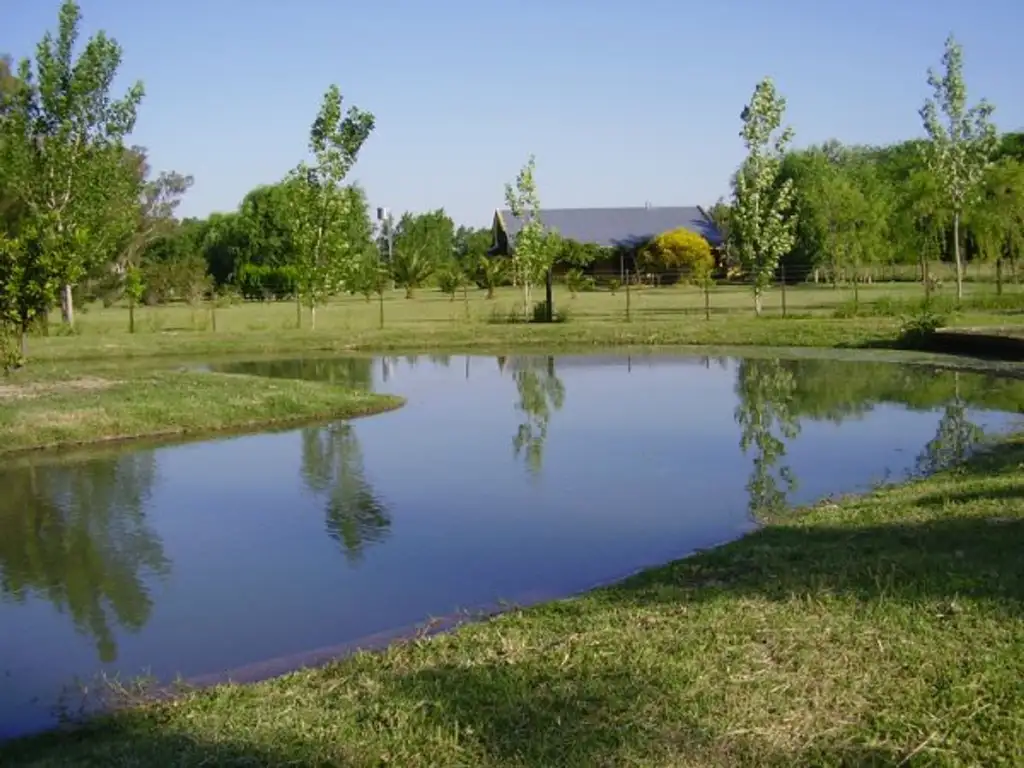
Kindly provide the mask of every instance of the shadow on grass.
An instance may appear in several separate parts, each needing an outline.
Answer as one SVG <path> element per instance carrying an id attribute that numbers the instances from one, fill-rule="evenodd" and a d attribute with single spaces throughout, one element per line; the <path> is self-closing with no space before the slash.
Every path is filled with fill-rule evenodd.
<path id="1" fill-rule="evenodd" d="M 96 725 L 77 729 L 73 732 L 50 734 L 16 743 L 3 751 L 3 765 L 7 768 L 18 766 L 64 766 L 106 768 L 112 764 L 143 767 L 154 766 L 251 766 L 310 766 L 331 764 L 326 762 L 296 760 L 286 744 L 276 748 L 248 743 L 240 744 L 227 740 L 214 742 L 197 739 L 194 734 L 154 730 L 151 723 L 141 722 L 137 726 L 129 715 L 115 724 L 107 720 L 97 721 Z M 87 755 L 80 756 L 80 744 L 88 744 Z"/>
<path id="2" fill-rule="evenodd" d="M 696 708 L 691 712 L 676 711 L 668 719 L 658 713 L 659 702 L 678 702 L 671 688 L 677 683 L 610 661 L 596 674 L 581 674 L 571 671 L 543 671 L 521 665 L 442 666 L 400 678 L 388 689 L 386 695 L 427 710 L 427 727 L 433 731 L 466 733 L 484 756 L 475 763 L 488 766 L 605 766 L 657 764 L 792 766 L 794 755 L 755 736 L 739 734 L 729 738 L 708 725 L 707 713 Z M 806 750 L 799 757 L 814 764 L 867 766 L 896 764 L 902 755 L 896 750 L 865 745 Z M 382 727 L 384 723 L 368 722 L 366 727 Z"/>

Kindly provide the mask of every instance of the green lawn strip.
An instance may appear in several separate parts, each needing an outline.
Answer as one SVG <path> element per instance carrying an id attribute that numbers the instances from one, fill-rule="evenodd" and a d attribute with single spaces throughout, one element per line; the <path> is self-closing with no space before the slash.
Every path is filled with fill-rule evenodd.
<path id="1" fill-rule="evenodd" d="M 340 352 L 358 350 L 430 349 L 463 350 L 510 347 L 548 349 L 642 345 L 727 345 L 857 347 L 894 343 L 899 333 L 899 321 L 892 318 L 857 318 L 840 320 L 825 318 L 725 318 L 671 322 L 585 322 L 547 325 L 539 324 L 428 323 L 375 330 L 292 330 L 212 333 L 208 331 L 162 333 L 55 336 L 30 340 L 30 362 L 108 359 L 112 357 L 193 356 L 200 357 L 229 354 L 262 354 L 284 352 Z"/>
<path id="2" fill-rule="evenodd" d="M 298 765 L 492 766 L 835 765 L 1019 765 L 1024 757 L 1024 574 L 1024 441 L 1012 437 L 960 469 L 791 514 L 734 543 L 641 574 L 615 586 L 461 627 L 453 633 L 409 642 L 254 685 L 228 685 L 186 693 L 180 699 L 126 709 L 75 732 L 47 734 L 0 747 L 0 764 L 49 766 L 293 764 Z"/>
<path id="3" fill-rule="evenodd" d="M 395 397 L 350 391 L 314 382 L 172 370 L 146 370 L 130 366 L 119 368 L 111 363 L 80 369 L 41 365 L 0 381 L 0 455 L 35 449 L 144 437 L 201 435 L 333 418 L 350 418 L 398 407 L 403 401 Z"/>

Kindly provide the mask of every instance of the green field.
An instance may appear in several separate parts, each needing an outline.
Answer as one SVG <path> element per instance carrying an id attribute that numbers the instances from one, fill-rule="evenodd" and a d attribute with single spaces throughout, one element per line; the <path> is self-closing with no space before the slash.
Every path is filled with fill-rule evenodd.
<path id="1" fill-rule="evenodd" d="M 309 327 L 309 311 L 304 309 L 300 327 L 293 302 L 239 303 L 225 307 L 174 305 L 141 308 L 136 311 L 136 333 L 128 334 L 128 311 L 124 307 L 93 305 L 79 311 L 75 334 L 68 334 L 54 315 L 49 336 L 29 338 L 29 357 L 35 360 L 107 359 L 116 356 L 247 354 L 275 352 L 418 349 L 501 349 L 526 346 L 550 349 L 631 344 L 669 344 L 852 347 L 890 345 L 896 341 L 905 318 L 919 312 L 923 294 L 919 285 L 895 282 L 862 287 L 856 313 L 850 290 L 808 285 L 790 286 L 786 292 L 786 316 L 782 312 L 782 291 L 774 288 L 766 298 L 764 318 L 754 317 L 750 292 L 742 286 L 719 286 L 712 290 L 710 319 L 705 319 L 703 292 L 693 287 L 679 286 L 630 290 L 582 292 L 573 298 L 562 285 L 555 285 L 556 310 L 568 313 L 567 323 L 509 323 L 522 315 L 521 293 L 511 288 L 501 289 L 493 300 L 477 288 L 457 295 L 454 301 L 433 288 L 421 291 L 411 300 L 402 291 L 386 292 L 383 302 L 345 296 L 317 309 L 315 330 Z M 1011 285 L 998 297 L 989 283 L 969 284 L 962 311 L 948 314 L 950 324 L 969 326 L 1017 326 L 1024 323 L 1024 293 Z M 953 308 L 948 295 L 937 294 L 933 304 L 940 310 Z"/>
<path id="2" fill-rule="evenodd" d="M 1020 765 L 1024 757 L 1024 581 L 1019 563 L 1024 537 L 1024 443 L 1014 439 L 955 471 L 796 513 L 734 543 L 642 574 L 619 585 L 464 627 L 451 634 L 423 639 L 263 683 L 186 692 L 179 700 L 133 707 L 72 733 L 54 733 L 0 747 L 0 764 L 7 766 L 291 765 L 426 766 Z"/>

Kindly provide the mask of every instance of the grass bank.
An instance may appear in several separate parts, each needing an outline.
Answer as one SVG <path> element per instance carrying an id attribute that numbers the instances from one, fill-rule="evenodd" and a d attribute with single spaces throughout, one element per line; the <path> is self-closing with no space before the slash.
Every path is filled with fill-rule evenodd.
<path id="1" fill-rule="evenodd" d="M 493 301 L 475 289 L 453 301 L 436 290 L 426 290 L 409 300 L 389 291 L 383 303 L 342 296 L 317 309 L 315 330 L 310 329 L 307 311 L 300 328 L 294 305 L 288 302 L 242 303 L 216 309 L 175 304 L 136 310 L 136 333 L 128 333 L 128 311 L 123 307 L 83 306 L 74 336 L 65 333 L 56 314 L 51 321 L 52 336 L 30 338 L 30 359 L 43 362 L 155 356 L 217 356 L 226 354 L 333 353 L 348 351 L 432 350 L 460 351 L 529 348 L 552 351 L 569 347 L 643 345 L 699 345 L 817 347 L 881 347 L 898 345 L 904 318 L 921 300 L 913 285 L 891 284 L 864 288 L 857 313 L 840 312 L 849 300 L 845 292 L 807 285 L 790 287 L 786 317 L 781 312 L 781 291 L 771 292 L 763 318 L 752 316 L 749 291 L 728 291 L 718 296 L 716 310 L 705 320 L 702 292 L 687 286 L 634 290 L 628 302 L 623 292 L 598 291 L 571 297 L 560 284 L 555 291 L 556 309 L 569 314 L 568 322 L 548 325 L 508 323 L 510 316 L 521 316 L 521 296 L 513 289 L 501 289 Z M 954 326 L 1022 326 L 1023 291 L 988 303 L 971 299 L 949 319 Z"/>
<path id="2" fill-rule="evenodd" d="M 425 323 L 417 326 L 397 326 L 385 329 L 322 327 L 314 331 L 290 328 L 244 331 L 177 330 L 154 333 L 112 333 L 101 335 L 83 334 L 32 339 L 29 362 L 93 361 L 113 358 L 180 357 L 209 357 L 229 354 L 322 353 L 354 351 L 434 350 L 459 351 L 535 348 L 550 351 L 569 348 L 656 345 L 678 345 L 840 347 L 886 346 L 896 342 L 901 325 L 895 318 L 779 318 L 763 319 L 734 317 L 708 320 L 684 319 L 674 322 L 573 322 L 562 324 Z"/>
<path id="3" fill-rule="evenodd" d="M 379 412 L 402 405 L 399 398 L 347 390 L 322 383 L 162 369 L 154 370 L 135 366 L 110 363 L 103 365 L 69 367 L 37 365 L 0 380 L 0 456 L 31 450 L 144 437 L 196 436 L 333 418 L 347 418 Z"/>
<path id="4" fill-rule="evenodd" d="M 0 747 L 0 763 L 6 766 L 213 765 L 274 764 L 379 766 L 868 765 L 1020 765 L 1024 757 L 1024 574 L 1019 560 L 1024 540 L 1024 441 L 1015 438 L 953 472 L 807 509 L 732 544 L 644 573 L 618 585 L 409 643 L 254 685 L 226 685 L 120 712 L 74 733 L 53 733 Z"/>

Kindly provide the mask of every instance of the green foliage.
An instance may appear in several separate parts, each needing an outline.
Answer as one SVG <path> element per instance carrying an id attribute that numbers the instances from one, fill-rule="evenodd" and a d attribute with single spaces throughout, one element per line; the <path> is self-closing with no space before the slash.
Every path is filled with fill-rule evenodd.
<path id="1" fill-rule="evenodd" d="M 560 237 L 552 231 L 548 236 L 552 238 L 550 245 L 555 251 L 554 263 L 582 269 L 590 266 L 596 262 L 602 261 L 611 257 L 613 249 L 604 247 L 591 243 L 581 243 L 572 239 Z"/>
<path id="2" fill-rule="evenodd" d="M 496 288 L 507 284 L 509 279 L 510 263 L 507 257 L 483 255 L 476 260 L 474 273 L 477 285 L 487 290 L 486 299 L 494 299 Z"/>
<path id="3" fill-rule="evenodd" d="M 122 142 L 133 128 L 144 88 L 135 82 L 119 100 L 109 92 L 121 65 L 122 51 L 118 43 L 100 31 L 88 40 L 76 60 L 74 53 L 81 17 L 78 3 L 68 0 L 61 5 L 57 34 L 46 34 L 36 49 L 35 59 L 21 61 L 12 95 L 5 97 L 0 142 L 7 189 L 22 205 L 24 246 L 30 251 L 44 249 L 47 257 L 36 260 L 31 273 L 38 284 L 30 287 L 25 277 L 19 284 L 37 297 L 49 293 L 52 281 L 62 286 L 67 321 L 73 323 L 71 288 L 122 242 L 135 224 L 139 190 L 137 173 Z"/>
<path id="4" fill-rule="evenodd" d="M 296 288 L 295 269 L 291 266 L 265 266 L 243 263 L 236 278 L 236 283 L 244 299 L 264 301 L 289 299 L 295 296 Z"/>
<path id="5" fill-rule="evenodd" d="M 476 229 L 460 226 L 454 234 L 453 245 L 454 254 L 457 261 L 464 265 L 470 265 L 477 264 L 481 258 L 486 258 L 493 242 L 493 234 L 491 228 L 482 228 Z"/>
<path id="6" fill-rule="evenodd" d="M 457 291 L 465 285 L 467 281 L 466 276 L 459 263 L 451 259 L 449 259 L 442 263 L 437 271 L 436 276 L 438 286 L 442 293 L 448 294 L 453 301 Z"/>
<path id="7" fill-rule="evenodd" d="M 45 243 L 32 230 L 26 230 L 22 238 L 9 238 L 0 231 L 0 333 L 11 338 L 20 335 L 23 339 L 37 318 L 45 317 L 55 298 L 56 284 L 52 252 L 45 248 Z"/>
<path id="8" fill-rule="evenodd" d="M 565 274 L 565 283 L 573 298 L 580 292 L 592 291 L 596 289 L 596 283 L 593 277 L 586 275 L 580 268 L 574 268 L 569 270 Z"/>
<path id="9" fill-rule="evenodd" d="M 695 281 L 702 284 L 709 278 L 714 266 L 714 258 L 709 244 L 704 237 L 685 228 L 678 228 L 660 234 L 640 248 L 638 255 L 638 263 L 641 270 L 656 274 L 675 272 L 685 272 Z"/>
<path id="10" fill-rule="evenodd" d="M 744 268 L 753 278 L 755 313 L 761 315 L 763 294 L 772 281 L 781 256 L 791 250 L 795 242 L 794 191 L 791 180 L 785 179 L 778 183 L 783 154 L 793 135 L 789 127 L 779 131 L 785 109 L 785 99 L 778 95 L 771 79 L 766 77 L 756 87 L 750 102 L 741 113 L 743 127 L 740 134 L 749 153 L 735 177 L 730 225 L 731 244 Z"/>
<path id="11" fill-rule="evenodd" d="M 367 250 L 357 259 L 353 262 L 348 287 L 354 293 L 361 294 L 368 302 L 373 295 L 382 293 L 385 287 L 391 278 L 387 265 L 382 261 L 376 250 Z"/>
<path id="12" fill-rule="evenodd" d="M 396 285 L 405 289 L 405 297 L 409 299 L 413 298 L 416 290 L 422 287 L 433 275 L 436 269 L 436 264 L 425 251 L 407 248 L 395 251 L 391 269 Z"/>
<path id="13" fill-rule="evenodd" d="M 909 346 L 921 346 L 939 329 L 945 326 L 947 322 L 946 317 L 929 309 L 923 309 L 922 311 L 905 319 L 901 325 L 900 334 L 902 341 Z"/>
<path id="14" fill-rule="evenodd" d="M 145 286 L 142 271 L 138 266 L 131 264 L 126 269 L 124 284 L 124 292 L 129 301 L 133 304 L 141 302 L 145 293 Z"/>
<path id="15" fill-rule="evenodd" d="M 408 213 L 403 214 L 395 229 L 393 245 L 395 252 L 416 252 L 438 266 L 454 255 L 455 233 L 454 223 L 442 208 L 432 211 L 419 214 Z"/>
<path id="16" fill-rule="evenodd" d="M 621 281 L 617 278 L 612 278 L 608 280 L 607 284 L 609 291 L 614 296 L 621 287 Z"/>
<path id="17" fill-rule="evenodd" d="M 998 139 L 995 127 L 990 120 L 994 107 L 984 100 L 969 109 L 963 73 L 963 49 L 950 34 L 946 41 L 942 63 L 944 72 L 940 75 L 929 69 L 928 82 L 934 94 L 919 111 L 929 139 L 924 148 L 925 161 L 944 189 L 953 214 L 953 248 L 957 274 L 957 298 L 963 297 L 963 269 L 960 245 L 959 224 L 961 215 L 978 193 L 988 166 L 998 147 Z"/>
<path id="18" fill-rule="evenodd" d="M 343 187 L 343 182 L 356 161 L 360 150 L 376 125 L 374 116 L 353 106 L 343 113 L 341 92 L 336 85 L 331 85 L 325 94 L 319 111 L 310 129 L 309 148 L 313 156 L 312 163 L 303 162 L 292 172 L 287 186 L 291 213 L 294 222 L 293 241 L 295 248 L 294 268 L 297 294 L 310 309 L 311 325 L 315 327 L 315 307 L 346 283 L 354 261 L 362 257 L 366 247 L 364 242 L 353 243 L 346 235 L 353 226 L 345 223 L 346 217 L 359 216 L 358 205 L 351 191 Z M 364 206 L 361 215 L 366 218 Z"/>
<path id="19" fill-rule="evenodd" d="M 514 239 L 512 258 L 514 272 L 522 287 L 524 307 L 529 308 L 531 304 L 532 288 L 545 280 L 557 254 L 559 238 L 548 238 L 540 217 L 540 205 L 535 178 L 535 159 L 532 154 L 517 176 L 514 184 L 505 184 L 505 198 L 509 211 L 520 222 L 520 228 Z"/>

